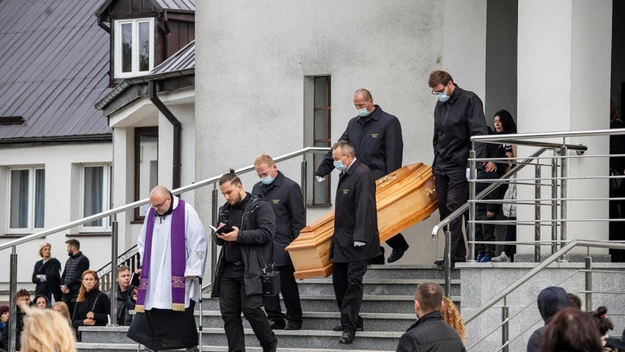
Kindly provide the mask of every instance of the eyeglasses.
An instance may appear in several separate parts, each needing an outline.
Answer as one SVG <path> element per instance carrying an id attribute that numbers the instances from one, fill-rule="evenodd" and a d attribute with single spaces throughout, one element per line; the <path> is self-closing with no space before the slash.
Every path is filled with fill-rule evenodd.
<path id="1" fill-rule="evenodd" d="M 444 86 L 442 90 L 438 91 L 431 90 L 431 94 L 436 95 L 441 95 L 445 94 L 445 90 L 446 86 Z"/>
<path id="2" fill-rule="evenodd" d="M 152 204 L 150 205 L 154 208 L 159 208 L 163 206 L 165 202 L 170 198 L 168 197 L 166 197 L 164 201 L 159 204 L 156 205 Z"/>

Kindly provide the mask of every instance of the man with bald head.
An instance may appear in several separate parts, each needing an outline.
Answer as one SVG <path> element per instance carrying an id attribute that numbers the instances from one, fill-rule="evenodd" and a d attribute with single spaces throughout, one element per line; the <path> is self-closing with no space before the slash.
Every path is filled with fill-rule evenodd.
<path id="1" fill-rule="evenodd" d="M 345 131 L 338 141 L 347 141 L 354 147 L 357 159 L 369 168 L 374 179 L 374 181 L 402 167 L 403 149 L 402 129 L 398 118 L 383 111 L 379 105 L 375 105 L 371 94 L 367 89 L 361 88 L 355 92 L 353 102 L 358 115 L 350 120 Z M 393 250 L 387 261 L 392 263 L 400 259 L 409 246 L 402 234 L 397 234 L 386 242 Z M 322 182 L 329 173 L 334 169 L 332 151 L 328 153 L 316 171 L 317 181 Z M 384 255 L 379 259 L 374 259 L 372 263 L 384 263 Z"/>
<path id="2" fill-rule="evenodd" d="M 137 271 L 140 275 L 139 290 L 135 308 L 136 314 L 128 331 L 128 337 L 154 351 L 185 348 L 189 351 L 197 351 L 198 342 L 197 329 L 193 313 L 195 303 L 200 299 L 201 289 L 198 279 L 203 276 L 206 260 L 208 240 L 199 216 L 193 207 L 174 195 L 166 187 L 158 185 L 150 192 L 150 200 L 151 206 L 147 213 L 139 235 L 137 246 L 143 267 Z"/>

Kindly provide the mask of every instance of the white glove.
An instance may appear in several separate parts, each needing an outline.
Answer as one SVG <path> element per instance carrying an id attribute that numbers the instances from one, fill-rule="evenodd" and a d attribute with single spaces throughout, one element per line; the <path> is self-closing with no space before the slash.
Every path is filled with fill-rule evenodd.
<path id="1" fill-rule="evenodd" d="M 354 247 L 358 247 L 366 245 L 366 242 L 358 241 L 354 241 Z"/>
<path id="2" fill-rule="evenodd" d="M 324 178 L 326 177 L 316 176 L 316 180 L 319 182 L 322 182 L 326 179 Z"/>
<path id="3" fill-rule="evenodd" d="M 470 168 L 466 168 L 466 172 L 465 176 L 466 174 L 466 178 L 469 182 L 470 178 Z"/>

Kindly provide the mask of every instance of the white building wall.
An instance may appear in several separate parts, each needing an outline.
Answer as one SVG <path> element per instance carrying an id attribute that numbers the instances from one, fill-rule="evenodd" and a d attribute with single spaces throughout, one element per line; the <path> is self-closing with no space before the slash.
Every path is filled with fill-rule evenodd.
<path id="1" fill-rule="evenodd" d="M 566 0 L 551 1 L 525 0 L 519 2 L 518 73 L 518 120 L 519 132 L 539 132 L 573 130 L 603 129 L 608 128 L 610 89 L 611 40 L 612 1 L 604 0 L 589 2 Z M 608 180 L 570 180 L 566 196 L 573 198 L 608 197 Z M 608 215 L 608 205 L 606 201 L 596 202 L 569 202 L 567 215 L 568 219 L 606 219 Z M 569 176 L 589 176 L 608 175 L 608 158 L 590 158 L 570 161 Z M 569 223 L 568 230 L 568 239 L 578 238 L 589 239 L 608 239 L 608 223 Z M 567 143 L 588 145 L 589 155 L 608 154 L 608 138 L 568 138 Z M 519 240 L 534 240 L 533 228 L 519 226 Z M 521 219 L 533 219 L 533 207 L 519 207 L 517 216 Z M 529 199 L 533 197 L 533 188 L 520 186 L 518 192 L 519 199 Z M 520 155 L 527 155 L 538 148 L 521 148 Z M 543 227 L 543 239 L 550 239 L 550 227 Z M 520 247 L 520 252 L 533 252 L 532 247 Z M 543 197 L 551 197 L 550 189 L 543 189 Z M 550 177 L 550 168 L 543 168 L 543 176 Z M 533 169 L 522 174 L 526 177 L 533 177 Z M 549 218 L 548 208 L 543 218 Z"/>
<path id="2" fill-rule="evenodd" d="M 78 219 L 80 200 L 80 169 L 83 164 L 112 164 L 112 143 L 99 143 L 97 144 L 82 144 L 2 149 L 0 156 L 0 189 L 6 190 L 8 186 L 10 167 L 21 166 L 45 166 L 45 229 L 61 225 Z M 64 242 L 70 237 L 78 239 L 81 243 L 81 249 L 90 260 L 91 268 L 98 269 L 110 260 L 110 236 L 90 235 L 71 237 L 66 234 L 78 234 L 80 229 L 76 228 L 45 237 L 45 241 L 51 243 L 53 256 L 59 259 L 63 266 L 67 258 L 66 246 Z M 41 239 L 17 247 L 18 261 L 18 288 L 32 288 L 31 277 L 35 262 L 40 259 L 38 252 Z M 9 276 L 9 259 L 11 250 L 0 251 L 0 262 L 3 269 L 0 274 L 0 289 L 6 289 Z M 7 230 L 7 211 L 8 199 L 7 192 L 3 191 L 0 195 L 0 233 L 5 234 Z M 0 245 L 16 239 L 0 236 Z"/>
<path id="3" fill-rule="evenodd" d="M 474 91 L 484 98 L 485 86 L 486 2 L 450 0 L 442 2 L 405 0 L 364 3 L 356 0 L 336 1 L 254 1 L 198 1 L 196 16 L 196 92 L 198 97 L 196 108 L 196 174 L 199 178 L 226 173 L 229 167 L 237 168 L 251 164 L 256 154 L 265 153 L 276 156 L 302 148 L 304 144 L 304 110 L 311 105 L 304 92 L 305 76 L 330 75 L 332 84 L 331 95 L 332 114 L 331 135 L 333 142 L 342 134 L 349 119 L 356 115 L 352 100 L 354 91 L 363 87 L 371 90 L 375 102 L 384 110 L 397 116 L 402 123 L 404 143 L 404 165 L 420 161 L 430 164 L 433 157 L 431 144 L 433 127 L 432 117 L 435 101 L 427 85 L 430 72 L 440 68 L 449 70 L 462 87 Z M 443 253 L 430 238 L 431 228 L 439 217 L 435 216 L 405 232 L 412 249 L 401 263 L 429 263 Z M 205 220 L 210 218 L 210 190 L 196 191 L 197 207 Z M 278 166 L 286 175 L 300 182 L 300 158 Z M 308 223 L 329 209 L 315 208 L 308 211 Z M 244 186 L 249 190 L 257 179 L 256 175 L 243 176 Z M 333 196 L 337 180 L 334 174 L 332 189 Z"/>

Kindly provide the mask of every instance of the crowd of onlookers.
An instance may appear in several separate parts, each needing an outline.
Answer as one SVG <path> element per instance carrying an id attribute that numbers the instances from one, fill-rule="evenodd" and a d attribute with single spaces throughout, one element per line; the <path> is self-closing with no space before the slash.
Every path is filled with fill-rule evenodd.
<path id="1" fill-rule="evenodd" d="M 43 260 L 36 262 L 31 281 L 36 285 L 33 293 L 21 288 L 16 294 L 16 351 L 46 351 L 54 352 L 75 351 L 75 342 L 80 340 L 80 334 L 78 330 L 79 326 L 103 326 L 113 322 L 119 325 L 130 325 L 137 296 L 137 288 L 130 285 L 131 277 L 130 269 L 123 265 L 118 267 L 117 292 L 117 318 L 112 322 L 110 315 L 110 292 L 106 293 L 99 290 L 100 281 L 97 272 L 89 269 L 89 259 L 80 252 L 80 243 L 73 239 L 66 242 L 69 257 L 61 274 L 61 263 L 51 255 L 51 245 L 46 242 L 41 244 L 39 253 Z M 0 352 L 8 350 L 9 342 L 9 326 L 10 307 L 3 305 L 0 309 Z M 47 336 L 59 336 L 50 340 Z M 59 325 L 59 320 L 65 323 Z M 38 346 L 35 350 L 32 346 Z M 34 301 L 30 300 L 34 296 Z"/>

